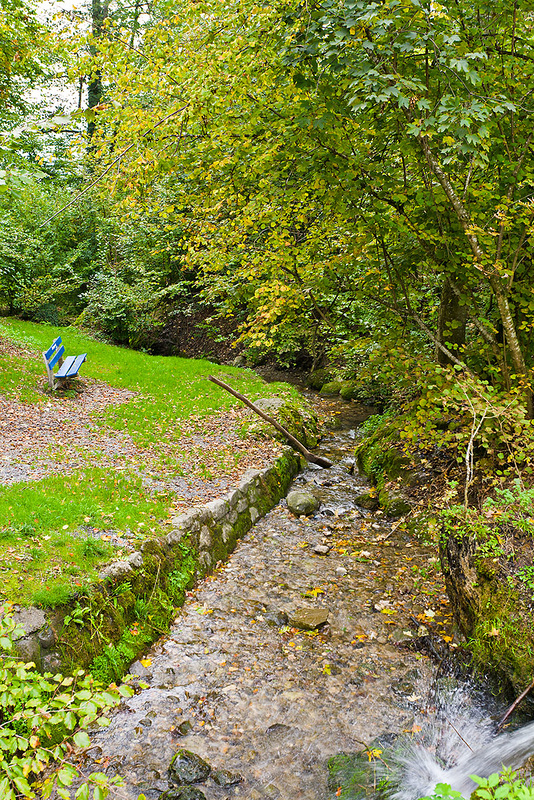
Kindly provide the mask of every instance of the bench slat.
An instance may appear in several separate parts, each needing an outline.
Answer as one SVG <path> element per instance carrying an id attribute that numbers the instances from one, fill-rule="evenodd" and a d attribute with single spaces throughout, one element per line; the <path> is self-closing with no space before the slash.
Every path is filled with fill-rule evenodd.
<path id="1" fill-rule="evenodd" d="M 62 357 L 64 355 L 65 351 L 65 350 L 64 346 L 61 346 L 57 351 L 53 357 L 49 360 L 49 369 L 53 369 L 54 367 Z"/>
<path id="2" fill-rule="evenodd" d="M 61 337 L 58 337 L 44 354 L 45 359 L 48 361 L 52 355 L 53 355 L 56 350 L 56 349 L 60 347 L 62 343 Z"/>
<path id="3" fill-rule="evenodd" d="M 62 378 L 71 377 L 77 374 L 81 365 L 86 359 L 87 354 L 83 354 L 78 356 L 71 356 L 65 359 L 63 364 L 55 375 L 56 378 Z"/>
<path id="4" fill-rule="evenodd" d="M 72 367 L 72 371 L 71 374 L 77 374 L 81 366 L 84 362 L 86 360 L 87 354 L 82 354 L 77 356 L 75 361 Z"/>
<path id="5" fill-rule="evenodd" d="M 65 359 L 63 364 L 58 370 L 55 375 L 56 378 L 62 378 L 67 377 L 76 357 L 74 356 L 70 356 Z"/>

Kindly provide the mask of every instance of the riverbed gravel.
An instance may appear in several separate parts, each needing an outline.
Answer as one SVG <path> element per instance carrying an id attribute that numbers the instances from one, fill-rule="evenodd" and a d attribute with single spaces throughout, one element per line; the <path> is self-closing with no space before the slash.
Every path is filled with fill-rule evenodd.
<path id="1" fill-rule="evenodd" d="M 356 508 L 352 498 L 367 488 L 364 479 L 352 473 L 353 431 L 339 431 L 326 438 L 320 451 L 337 462 L 330 471 L 311 467 L 298 477 L 293 487 L 312 491 L 322 503 L 314 517 L 295 517 L 282 501 L 243 538 L 230 560 L 189 594 L 171 629 L 131 670 L 143 687 L 116 712 L 109 727 L 96 735 L 84 769 L 101 769 L 126 777 L 119 796 L 135 800 L 142 791 L 148 800 L 155 800 L 168 788 L 167 767 L 180 747 L 198 754 L 213 767 L 240 774 L 242 781 L 226 788 L 210 779 L 198 786 L 208 800 L 239 798 L 250 800 L 325 800 L 328 757 L 336 753 L 359 751 L 381 733 L 417 730 L 413 720 L 425 710 L 435 665 L 414 643 L 430 629 L 450 645 L 449 605 L 436 569 L 435 549 L 396 528 L 380 515 Z M 296 625 L 310 610 L 319 627 Z"/>

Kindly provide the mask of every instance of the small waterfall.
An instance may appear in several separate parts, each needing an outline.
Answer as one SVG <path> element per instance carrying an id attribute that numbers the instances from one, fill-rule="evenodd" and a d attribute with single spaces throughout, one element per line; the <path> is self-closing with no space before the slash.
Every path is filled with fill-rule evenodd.
<path id="1" fill-rule="evenodd" d="M 513 732 L 495 735 L 495 724 L 489 717 L 489 713 L 470 691 L 470 687 L 458 687 L 453 690 L 437 693 L 435 710 L 423 719 L 417 739 L 399 739 L 393 755 L 385 759 L 388 767 L 384 774 L 391 782 L 394 791 L 386 793 L 393 800 L 414 800 L 432 794 L 437 783 L 448 784 L 468 799 L 476 785 L 469 776 L 475 774 L 483 778 L 501 770 L 505 766 L 518 770 L 534 752 L 534 721 Z"/>

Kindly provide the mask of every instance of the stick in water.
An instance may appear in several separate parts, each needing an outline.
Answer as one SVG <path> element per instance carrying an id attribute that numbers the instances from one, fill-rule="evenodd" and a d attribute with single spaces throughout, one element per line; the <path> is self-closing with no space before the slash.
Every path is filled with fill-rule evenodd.
<path id="1" fill-rule="evenodd" d="M 497 732 L 499 732 L 508 718 L 526 696 L 534 687 L 534 679 L 527 687 L 516 699 L 508 709 L 497 725 Z"/>
<path id="2" fill-rule="evenodd" d="M 307 461 L 315 464 L 324 468 L 331 468 L 332 462 L 325 458 L 312 453 L 280 424 L 270 416 L 266 414 L 247 398 L 222 381 L 212 376 L 208 376 L 208 379 L 234 396 L 250 408 L 263 419 L 274 427 L 285 436 L 292 446 L 302 454 Z"/>

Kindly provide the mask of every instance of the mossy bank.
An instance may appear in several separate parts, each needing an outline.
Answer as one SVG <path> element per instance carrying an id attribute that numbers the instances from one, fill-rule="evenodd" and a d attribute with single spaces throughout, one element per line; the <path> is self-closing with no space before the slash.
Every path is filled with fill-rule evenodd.
<path id="1" fill-rule="evenodd" d="M 444 513 L 440 542 L 441 565 L 458 626 L 466 638 L 476 667 L 483 673 L 491 672 L 505 688 L 511 686 L 517 695 L 532 681 L 534 672 L 534 564 L 533 524 L 534 492 L 516 486 L 514 490 L 507 489 L 501 492 L 496 501 L 486 501 L 480 511 L 457 506 Z"/>
<path id="2" fill-rule="evenodd" d="M 299 457 L 289 448 L 284 448 L 282 455 L 267 469 L 247 471 L 238 486 L 223 497 L 172 519 L 172 530 L 162 538 L 148 539 L 124 560 L 113 562 L 103 569 L 96 584 L 70 602 L 46 612 L 36 609 L 24 609 L 18 612 L 28 634 L 18 642 L 20 654 L 44 671 L 72 670 L 78 667 L 89 668 L 94 675 L 106 683 L 119 679 L 133 660 L 155 639 L 166 632 L 176 610 L 183 602 L 186 590 L 192 587 L 196 580 L 208 574 L 233 551 L 238 540 L 287 493 L 290 483 L 301 467 Z"/>

